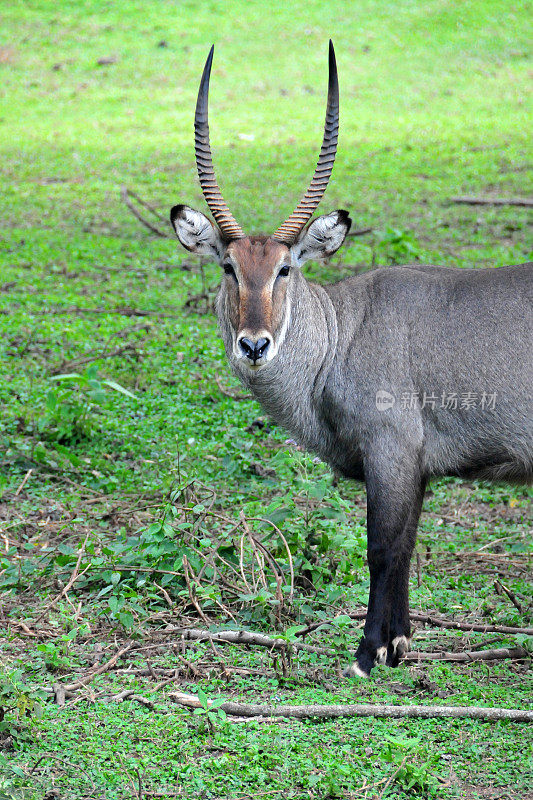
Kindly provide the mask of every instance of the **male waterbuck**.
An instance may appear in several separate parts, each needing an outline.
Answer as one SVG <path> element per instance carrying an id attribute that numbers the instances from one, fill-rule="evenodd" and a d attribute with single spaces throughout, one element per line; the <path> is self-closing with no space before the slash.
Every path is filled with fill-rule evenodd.
<path id="1" fill-rule="evenodd" d="M 376 662 L 395 666 L 409 647 L 410 629 L 408 591 L 409 565 L 427 481 L 436 475 L 529 482 L 533 473 L 532 343 L 533 264 L 487 269 L 459 269 L 414 265 L 378 268 L 325 287 L 307 282 L 300 269 L 307 260 L 330 256 L 342 245 L 352 221 L 343 209 L 317 218 L 305 227 L 325 192 L 335 158 L 339 119 L 339 94 L 334 50 L 330 41 L 328 102 L 323 142 L 313 180 L 297 208 L 272 236 L 246 236 L 231 214 L 221 194 L 213 170 L 208 127 L 208 95 L 213 49 L 209 53 L 201 81 L 195 115 L 195 150 L 200 184 L 217 226 L 203 214 L 183 204 L 172 208 L 171 221 L 183 247 L 218 261 L 225 272 L 216 302 L 219 323 L 230 365 L 272 418 L 342 475 L 366 482 L 370 590 L 364 634 L 349 674 L 367 677 Z"/>

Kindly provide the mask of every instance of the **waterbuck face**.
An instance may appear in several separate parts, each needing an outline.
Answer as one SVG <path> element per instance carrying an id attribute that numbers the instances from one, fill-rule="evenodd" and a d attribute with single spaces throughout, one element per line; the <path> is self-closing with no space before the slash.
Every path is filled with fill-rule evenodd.
<path id="1" fill-rule="evenodd" d="M 228 241 L 205 215 L 186 206 L 175 206 L 171 213 L 171 220 L 181 244 L 190 251 L 210 257 L 222 266 L 224 272 L 219 303 L 232 334 L 234 359 L 253 370 L 259 369 L 275 358 L 289 330 L 291 311 L 291 289 L 296 271 L 309 259 L 321 259 L 331 255 L 342 245 L 351 223 L 347 212 L 339 211 L 317 218 L 299 236 L 291 247 L 269 236 L 242 237 Z"/>
<path id="2" fill-rule="evenodd" d="M 290 317 L 290 305 L 288 289 L 291 278 L 291 254 L 288 247 L 270 237 L 247 237 L 230 242 L 222 262 L 224 277 L 221 290 L 225 311 L 233 336 L 233 357 L 252 369 L 259 369 L 275 357 L 285 336 Z"/>
<path id="3" fill-rule="evenodd" d="M 207 256 L 222 265 L 225 274 L 217 302 L 217 308 L 227 351 L 229 341 L 232 358 L 251 370 L 257 370 L 274 360 L 288 332 L 291 315 L 291 297 L 296 289 L 295 272 L 309 259 L 320 259 L 333 254 L 342 244 L 351 224 L 347 211 L 337 211 L 317 218 L 305 228 L 322 198 L 330 177 L 336 154 L 339 125 L 339 88 L 334 48 L 330 39 L 328 91 L 323 141 L 314 175 L 308 188 L 297 207 L 271 237 L 247 237 L 233 216 L 222 195 L 216 179 L 211 152 L 208 118 L 208 98 L 214 46 L 210 49 L 201 78 L 194 119 L 196 161 L 201 188 L 217 227 L 204 215 L 185 205 L 173 206 L 170 218 L 181 244 L 190 251 Z"/>

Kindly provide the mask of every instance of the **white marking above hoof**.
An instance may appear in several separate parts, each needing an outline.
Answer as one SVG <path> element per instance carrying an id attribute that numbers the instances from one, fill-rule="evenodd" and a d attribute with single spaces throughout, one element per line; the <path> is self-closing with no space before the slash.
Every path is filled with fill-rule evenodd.
<path id="1" fill-rule="evenodd" d="M 393 652 L 395 653 L 401 645 L 402 648 L 402 654 L 407 652 L 410 648 L 410 639 L 404 636 L 398 636 L 393 639 L 391 643 L 392 644 Z"/>
<path id="2" fill-rule="evenodd" d="M 366 679 L 370 678 L 369 674 L 360 668 L 357 662 L 354 662 L 345 672 L 346 677 L 358 677 Z"/>
<path id="3" fill-rule="evenodd" d="M 378 664 L 383 664 L 386 662 L 387 654 L 387 646 L 383 646 L 377 649 L 375 663 Z"/>

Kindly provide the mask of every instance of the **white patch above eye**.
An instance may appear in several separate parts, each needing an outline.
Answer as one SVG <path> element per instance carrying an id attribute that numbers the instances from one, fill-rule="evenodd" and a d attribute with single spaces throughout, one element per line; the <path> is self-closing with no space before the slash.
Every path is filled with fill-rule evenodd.
<path id="1" fill-rule="evenodd" d="M 321 259 L 329 256 L 336 252 L 343 243 L 351 225 L 351 221 L 346 211 L 338 210 L 330 214 L 321 216 L 316 219 L 305 229 L 291 249 L 293 259 L 297 266 L 302 266 L 308 259 Z"/>
<path id="2" fill-rule="evenodd" d="M 214 258 L 219 261 L 222 257 L 225 250 L 225 244 L 220 233 L 203 213 L 184 205 L 172 207 L 171 214 L 171 221 L 180 242 L 187 250 Z"/>

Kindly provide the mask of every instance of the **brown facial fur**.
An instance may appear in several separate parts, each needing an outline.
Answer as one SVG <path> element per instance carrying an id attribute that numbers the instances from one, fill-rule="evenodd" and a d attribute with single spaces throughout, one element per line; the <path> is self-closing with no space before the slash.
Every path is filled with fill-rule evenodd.
<path id="1" fill-rule="evenodd" d="M 225 260 L 231 263 L 234 268 L 238 282 L 230 275 L 225 277 L 232 326 L 237 335 L 241 335 L 243 331 L 251 335 L 266 331 L 275 339 L 275 334 L 283 320 L 283 310 L 288 277 L 278 277 L 279 269 L 286 264 L 290 264 L 290 256 L 288 247 L 270 237 L 256 236 L 234 240 L 228 247 Z"/>

